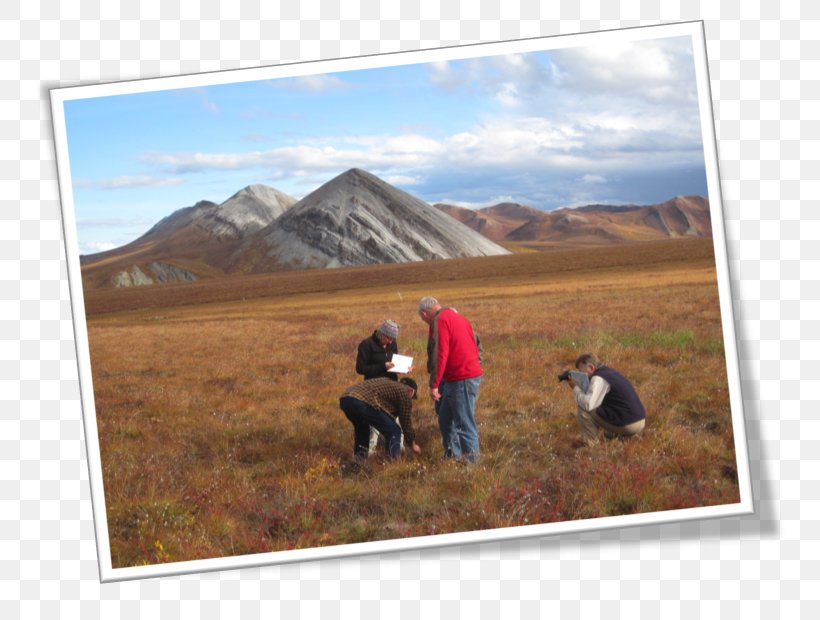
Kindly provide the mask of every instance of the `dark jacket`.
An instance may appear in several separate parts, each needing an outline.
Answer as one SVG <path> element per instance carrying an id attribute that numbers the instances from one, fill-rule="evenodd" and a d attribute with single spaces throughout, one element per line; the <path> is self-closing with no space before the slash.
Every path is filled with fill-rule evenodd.
<path id="1" fill-rule="evenodd" d="M 356 372 L 364 376 L 365 380 L 382 377 L 398 380 L 398 373 L 387 371 L 384 364 L 392 359 L 393 354 L 398 353 L 398 348 L 395 341 L 391 342 L 386 348 L 382 347 L 378 335 L 378 331 L 374 331 L 372 335 L 364 340 L 359 344 L 356 362 Z"/>
<path id="2" fill-rule="evenodd" d="M 606 366 L 601 366 L 594 371 L 593 376 L 599 376 L 609 384 L 610 388 L 596 412 L 603 419 L 616 426 L 624 426 L 646 418 L 645 409 L 634 387 L 622 374 L 615 370 Z"/>

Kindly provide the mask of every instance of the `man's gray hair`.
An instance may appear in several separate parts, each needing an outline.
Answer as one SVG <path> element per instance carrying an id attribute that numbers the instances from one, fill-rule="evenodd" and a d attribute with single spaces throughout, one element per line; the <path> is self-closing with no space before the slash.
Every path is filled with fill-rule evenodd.
<path id="1" fill-rule="evenodd" d="M 419 301 L 418 308 L 418 313 L 422 312 L 439 305 L 439 303 L 436 298 L 429 296 L 425 296 Z"/>
<path id="2" fill-rule="evenodd" d="M 576 368 L 581 365 L 593 364 L 596 368 L 602 366 L 603 364 L 597 356 L 594 353 L 588 352 L 580 355 L 576 360 L 575 366 Z"/>

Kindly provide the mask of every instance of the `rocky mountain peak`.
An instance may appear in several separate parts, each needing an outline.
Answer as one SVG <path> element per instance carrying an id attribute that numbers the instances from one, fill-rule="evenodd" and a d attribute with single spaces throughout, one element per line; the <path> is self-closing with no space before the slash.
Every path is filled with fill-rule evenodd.
<path id="1" fill-rule="evenodd" d="M 393 186 L 367 171 L 352 168 L 327 182 L 294 205 L 284 214 L 258 234 L 261 249 L 266 257 L 258 268 L 330 267 L 376 263 L 408 262 L 465 256 L 505 254 L 506 250 L 419 199 Z"/>
<path id="2" fill-rule="evenodd" d="M 286 209 L 295 204 L 296 199 L 271 187 L 259 184 L 253 184 L 242 189 L 222 203 L 215 209 L 204 212 L 199 225 L 218 237 L 229 236 L 238 237 L 262 229 L 284 213 Z"/>

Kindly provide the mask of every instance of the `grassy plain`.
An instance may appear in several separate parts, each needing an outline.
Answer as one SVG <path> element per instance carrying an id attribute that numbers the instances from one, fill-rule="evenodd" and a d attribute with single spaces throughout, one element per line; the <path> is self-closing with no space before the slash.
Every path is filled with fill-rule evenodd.
<path id="1" fill-rule="evenodd" d="M 279 274 L 125 290 L 86 292 L 89 340 L 112 561 L 118 567 L 216 557 L 733 503 L 740 501 L 712 244 L 707 238 L 569 252 L 525 253 L 502 257 Z M 483 460 L 474 468 L 445 462 L 431 400 L 422 394 L 413 412 L 423 454 L 391 463 L 376 455 L 364 471 L 349 470 L 354 433 L 337 404 L 342 389 L 361 379 L 354 373 L 355 346 L 386 317 L 401 323 L 400 351 L 417 357 L 416 379 L 424 386 L 426 327 L 416 316 L 417 299 L 428 293 L 461 310 L 480 332 L 485 348 L 485 374 L 477 409 Z M 555 375 L 588 349 L 633 380 L 648 410 L 647 430 L 638 438 L 581 448 L 571 392 Z"/>

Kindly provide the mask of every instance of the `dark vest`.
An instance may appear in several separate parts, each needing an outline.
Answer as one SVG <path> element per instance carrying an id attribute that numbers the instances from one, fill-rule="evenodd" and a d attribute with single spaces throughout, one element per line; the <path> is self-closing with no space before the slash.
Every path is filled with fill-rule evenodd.
<path id="1" fill-rule="evenodd" d="M 605 396 L 601 404 L 596 411 L 599 416 L 611 424 L 617 426 L 624 426 L 646 418 L 645 409 L 633 386 L 624 376 L 614 369 L 605 366 L 596 369 L 592 376 L 599 376 L 610 384 L 610 390 Z"/>

